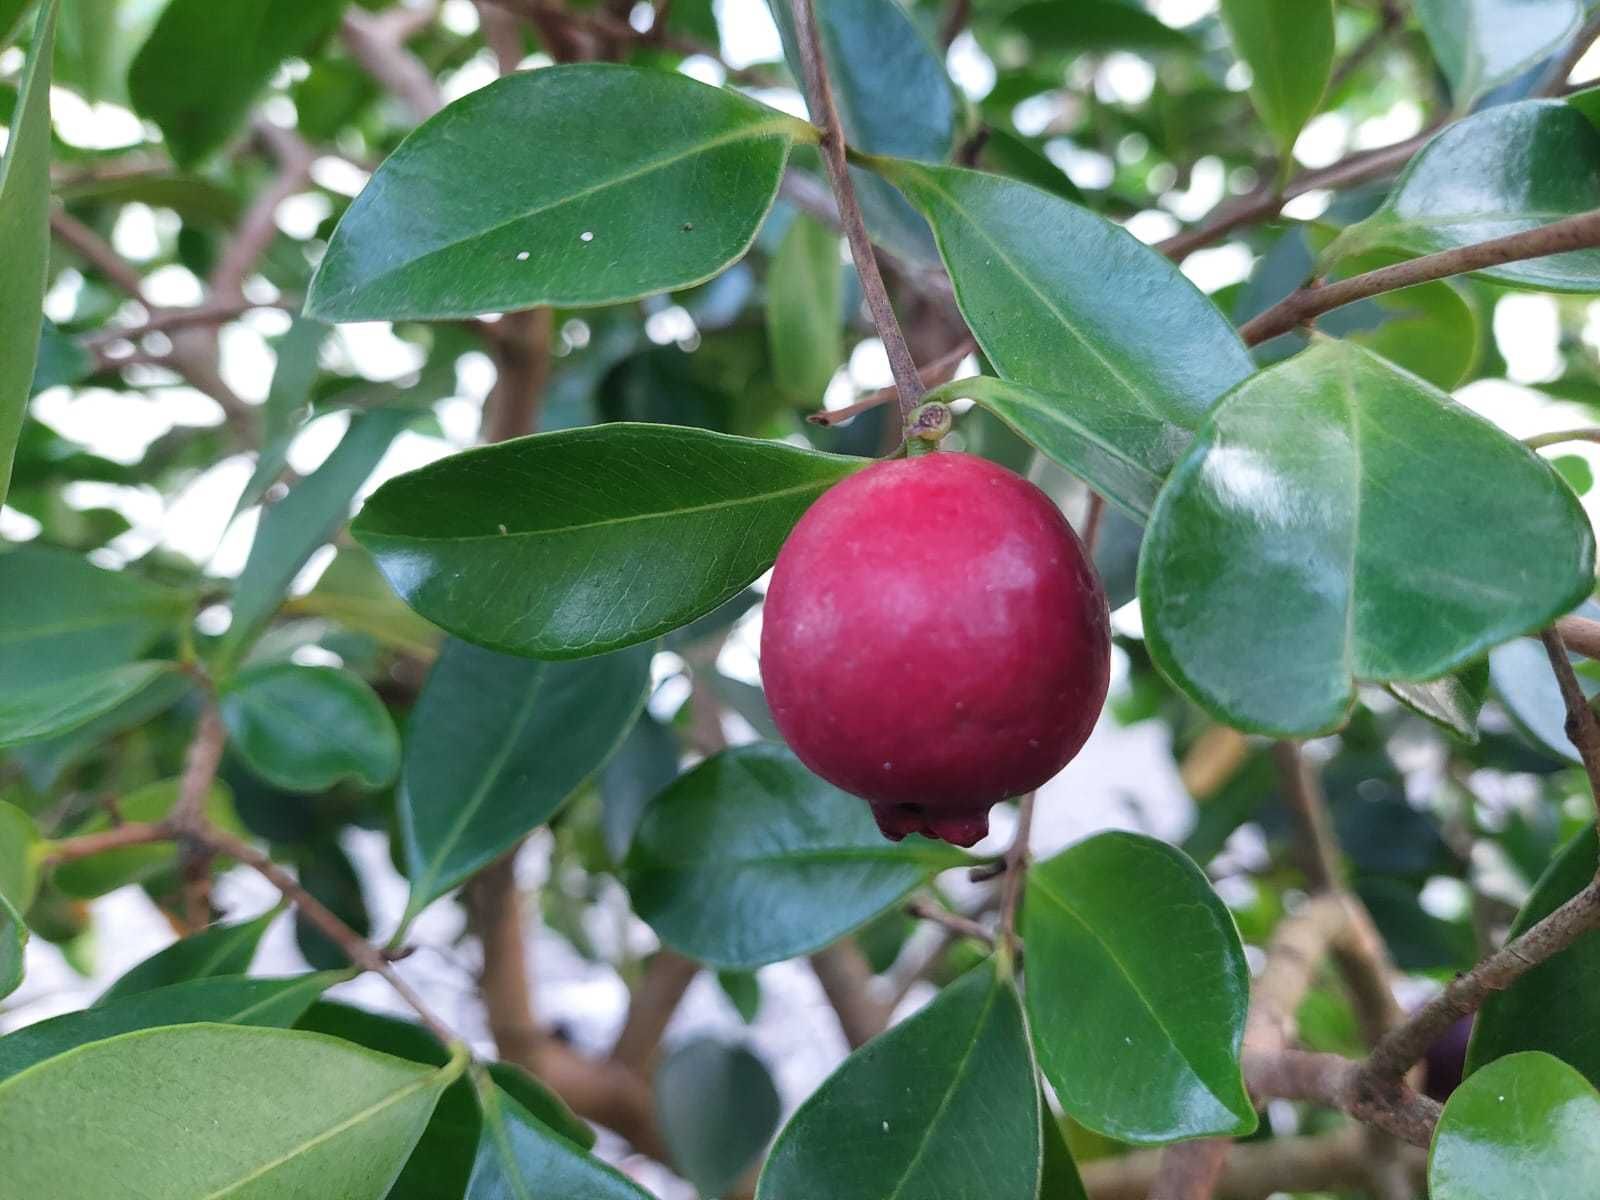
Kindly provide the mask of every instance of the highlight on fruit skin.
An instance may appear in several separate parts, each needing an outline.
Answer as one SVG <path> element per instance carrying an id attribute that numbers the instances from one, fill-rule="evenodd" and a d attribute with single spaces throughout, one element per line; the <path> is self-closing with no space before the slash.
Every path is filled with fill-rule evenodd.
<path id="1" fill-rule="evenodd" d="M 801 518 L 778 556 L 766 598 L 761 647 L 763 681 L 776 725 L 796 755 L 817 775 L 869 802 L 882 833 L 895 840 L 916 832 L 965 846 L 985 836 L 992 804 L 1028 792 L 1054 777 L 1082 748 L 1103 706 L 1109 681 L 1110 645 L 1108 604 L 1084 547 L 1060 511 L 1038 487 L 995 463 L 969 454 L 937 451 L 906 459 L 880 462 L 832 487 Z"/>

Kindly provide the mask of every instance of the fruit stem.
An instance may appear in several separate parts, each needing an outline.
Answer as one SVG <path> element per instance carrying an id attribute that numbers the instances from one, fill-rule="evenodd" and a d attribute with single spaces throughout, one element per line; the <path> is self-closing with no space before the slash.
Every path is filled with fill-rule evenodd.
<path id="1" fill-rule="evenodd" d="M 1001 911 L 998 942 L 1008 953 L 1017 949 L 1016 920 L 1029 860 L 1029 846 L 1034 808 L 1035 793 L 1030 791 L 1018 798 L 1018 820 L 1015 835 L 1004 857 L 1005 871 L 1002 889 Z"/>

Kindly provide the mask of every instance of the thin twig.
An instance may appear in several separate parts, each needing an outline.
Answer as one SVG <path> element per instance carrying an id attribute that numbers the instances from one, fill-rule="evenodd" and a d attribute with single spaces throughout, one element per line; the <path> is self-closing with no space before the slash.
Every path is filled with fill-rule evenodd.
<path id="1" fill-rule="evenodd" d="M 833 97 L 811 0 L 791 0 L 798 46 L 804 74 L 808 104 L 814 120 L 821 130 L 819 149 L 825 165 L 866 300 L 896 382 L 902 419 L 907 418 L 925 391 L 915 363 L 888 296 L 849 173 L 844 131 Z"/>
<path id="2" fill-rule="evenodd" d="M 47 843 L 44 851 L 42 865 L 61 865 L 122 848 L 172 840 L 174 834 L 167 822 L 155 823 L 128 823 L 100 832 L 67 838 Z"/>
<path id="3" fill-rule="evenodd" d="M 809 961 L 823 991 L 839 1020 L 840 1026 L 851 1049 L 859 1048 L 886 1029 L 891 1013 L 890 1007 L 877 998 L 872 987 L 873 973 L 870 965 L 854 939 L 846 937 L 811 955 Z"/>
<path id="4" fill-rule="evenodd" d="M 1319 315 L 1369 297 L 1431 281 L 1508 263 L 1600 246 L 1600 210 L 1594 210 L 1525 231 L 1420 257 L 1331 283 L 1303 287 L 1245 324 L 1238 332 L 1246 343 L 1253 346 L 1305 324 Z"/>
<path id="5" fill-rule="evenodd" d="M 1036 793 L 1029 791 L 1018 798 L 1018 814 L 1015 835 L 1004 857 L 1005 871 L 1002 885 L 998 945 L 1015 948 L 1018 944 L 1016 933 L 1016 921 L 1029 861 L 1029 848 Z"/>
<path id="6" fill-rule="evenodd" d="M 822 410 L 808 415 L 806 419 L 810 423 L 825 427 L 837 426 L 866 411 L 898 399 L 898 386 L 891 385 L 871 393 L 848 406 L 832 410 Z M 953 348 L 919 369 L 920 377 L 931 386 L 937 386 L 952 378 L 962 362 L 976 349 L 976 343 L 969 337 L 963 337 Z"/>
<path id="7" fill-rule="evenodd" d="M 1571 615 L 1558 619 L 1555 626 L 1564 643 L 1567 650 L 1600 661 L 1600 621 Z"/>
<path id="8" fill-rule="evenodd" d="M 121 341 L 136 342 L 147 335 L 198 325 L 221 325 L 258 309 L 278 309 L 297 312 L 300 307 L 299 299 L 285 298 L 267 301 L 254 301 L 238 298 L 225 301 L 208 301 L 192 307 L 159 310 L 138 326 L 102 329 L 82 337 L 82 346 L 92 351 L 99 351 L 109 344 Z M 126 356 L 107 358 L 112 365 L 121 365 L 127 361 Z"/>
<path id="9" fill-rule="evenodd" d="M 913 917 L 934 922 L 956 936 L 975 939 L 990 947 L 995 943 L 994 933 L 979 922 L 943 907 L 928 897 L 916 897 L 906 904 L 906 912 Z"/>
<path id="10" fill-rule="evenodd" d="M 1301 866 L 1313 888 L 1319 891 L 1337 890 L 1342 872 L 1341 856 L 1319 780 L 1306 761 L 1298 743 L 1286 740 L 1274 743 L 1273 756 L 1290 810 L 1297 824 L 1302 861 Z"/>
<path id="11" fill-rule="evenodd" d="M 381 16 L 367 12 L 358 6 L 351 6 L 344 12 L 340 31 L 341 39 L 353 59 L 380 85 L 405 103 L 417 121 L 426 121 L 444 105 L 432 72 L 404 46 L 408 32 L 404 27 L 386 24 Z"/>
<path id="12" fill-rule="evenodd" d="M 1086 552 L 1092 561 L 1102 528 L 1105 509 L 1105 501 L 1101 493 L 1091 491 L 1088 509 L 1086 515 L 1082 539 Z"/>
<path id="13" fill-rule="evenodd" d="M 701 964 L 670 949 L 664 948 L 653 956 L 632 995 L 624 1023 L 611 1049 L 610 1057 L 636 1071 L 645 1071 L 651 1063 L 667 1027 L 690 985 L 701 970 Z"/>
<path id="14" fill-rule="evenodd" d="M 225 303 L 241 299 L 244 282 L 277 235 L 276 212 L 285 199 L 305 189 L 316 154 L 299 135 L 260 118 L 255 125 L 255 136 L 271 152 L 277 163 L 277 175 L 248 207 L 213 270 L 208 281 L 214 302 Z"/>
<path id="15" fill-rule="evenodd" d="M 1570 662 L 1563 636 L 1555 625 L 1540 632 L 1540 640 L 1544 645 L 1560 690 L 1566 711 L 1565 732 L 1578 751 L 1588 777 L 1592 798 L 1600 805 L 1600 721 L 1589 705 Z"/>
<path id="16" fill-rule="evenodd" d="M 1575 34 L 1572 42 L 1561 55 L 1554 59 L 1531 93 L 1535 96 L 1553 96 L 1562 94 L 1566 88 L 1568 78 L 1579 62 L 1600 37 L 1600 16 L 1595 16 Z"/>
<path id="17" fill-rule="evenodd" d="M 138 271 L 119 254 L 97 232 L 62 209 L 56 208 L 51 211 L 50 219 L 51 231 L 56 240 L 67 246 L 129 297 L 144 303 L 143 281 Z"/>
<path id="18" fill-rule="evenodd" d="M 1587 427 L 1558 431 L 1537 435 L 1523 439 L 1524 445 L 1534 449 L 1539 449 L 1567 442 L 1578 441 L 1600 442 L 1600 428 Z"/>

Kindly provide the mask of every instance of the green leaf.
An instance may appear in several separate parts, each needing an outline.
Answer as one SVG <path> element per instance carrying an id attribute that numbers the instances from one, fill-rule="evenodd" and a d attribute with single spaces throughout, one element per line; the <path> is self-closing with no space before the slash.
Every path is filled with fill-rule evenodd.
<path id="1" fill-rule="evenodd" d="M 366 634 L 393 648 L 427 660 L 436 654 L 441 638 L 440 631 L 404 604 L 395 593 L 369 553 L 357 546 L 341 546 L 310 592 L 289 602 L 289 612 L 326 618 L 351 631 Z"/>
<path id="2" fill-rule="evenodd" d="M 1576 1197 L 1587 1193 L 1600 1170 L 1600 1140 L 1593 1136 L 1600 1123 L 1600 1095 L 1573 1067 L 1544 1053 L 1524 1053 L 1504 1058 L 1472 1076 L 1451 1095 L 1440 1118 L 1429 1154 L 1429 1195 L 1437 1200 L 1500 1200 L 1512 1196 Z"/>
<path id="3" fill-rule="evenodd" d="M 1493 993 L 1481 1008 L 1474 1025 L 1465 1068 L 1470 1075 L 1501 1057 L 1523 1051 L 1544 1051 L 1562 1059 L 1593 1083 L 1600 1081 L 1600 1047 L 1589 1034 L 1600 1015 L 1600 996 L 1596 996 L 1593 981 L 1600 973 L 1600 938 L 1591 933 L 1581 938 L 1569 948 L 1522 974 L 1509 988 Z M 1592 825 L 1569 842 L 1539 880 L 1510 928 L 1508 940 L 1527 931 L 1587 886 L 1595 877 L 1600 858 Z M 1566 1014 L 1562 1020 L 1550 1019 L 1555 1010 Z"/>
<path id="4" fill-rule="evenodd" d="M 4 894 L 0 894 L 0 999 L 16 990 L 23 980 L 25 968 L 25 954 L 29 931 L 21 915 Z"/>
<path id="5" fill-rule="evenodd" d="M 615 752 L 643 706 L 649 683 L 651 651 L 647 646 L 579 661 L 554 663 L 514 658 L 452 640 L 437 659 L 412 715 L 398 812 L 412 891 L 407 918 L 504 853 L 554 815 Z"/>
<path id="6" fill-rule="evenodd" d="M 634 838 L 624 871 L 635 911 L 665 942 L 690 957 L 722 968 L 747 969 L 814 951 L 834 941 L 901 899 L 934 871 L 970 861 L 961 851 L 918 838 L 891 844 L 880 835 L 865 803 L 812 776 L 783 746 L 757 743 L 722 752 L 680 777 L 648 806 Z"/>
<path id="7" fill-rule="evenodd" d="M 1387 685 L 1387 690 L 1408 707 L 1474 745 L 1478 740 L 1478 719 L 1487 694 L 1489 682 L 1489 659 L 1483 658 L 1469 664 L 1464 668 L 1435 680 L 1417 683 L 1398 682 Z"/>
<path id="8" fill-rule="evenodd" d="M 1415 11 L 1434 53 L 1436 61 L 1450 82 L 1457 108 L 1464 110 L 1471 102 L 1499 84 L 1507 82 L 1564 46 L 1581 22 L 1584 9 L 1582 0 L 1416 0 Z"/>
<path id="9" fill-rule="evenodd" d="M 43 318 L 42 306 L 50 247 L 49 221 L 51 133 L 49 95 L 57 0 L 46 0 L 41 7 L 21 79 L 16 111 L 8 122 L 10 135 L 0 165 L 0 244 L 6 247 L 6 267 L 0 279 L 0 343 L 8 348 L 0 357 L 0 502 L 8 495 L 13 460 L 30 393 Z M 0 45 L 4 45 L 6 29 L 0 27 Z"/>
<path id="10" fill-rule="evenodd" d="M 648 1200 L 650 1195 L 613 1168 L 586 1153 L 537 1119 L 511 1094 L 480 1073 L 475 1075 L 482 1112 L 482 1133 L 464 1200 L 520 1200 L 545 1195 L 579 1200 Z"/>
<path id="11" fill-rule="evenodd" d="M 250 921 L 231 925 L 214 925 L 199 933 L 181 939 L 130 969 L 110 986 L 96 1001 L 94 1007 L 101 1008 L 131 996 L 182 982 L 219 976 L 244 974 L 248 969 L 262 937 L 278 913 L 272 910 Z"/>
<path id="12" fill-rule="evenodd" d="M 1252 71 L 1251 97 L 1279 152 L 1287 164 L 1300 130 L 1320 107 L 1331 73 L 1335 49 L 1333 0 L 1222 0 L 1221 13 L 1238 56 Z"/>
<path id="13" fill-rule="evenodd" d="M 269 783 L 288 790 L 310 793 L 323 792 L 346 778 L 369 791 L 388 786 L 399 772 L 401 748 L 399 736 L 384 704 L 361 678 L 342 669 L 275 662 L 248 667 L 234 678 L 220 696 L 221 714 L 235 748 L 253 772 Z"/>
<path id="14" fill-rule="evenodd" d="M 199 1022 L 280 1027 L 292 1026 L 325 989 L 351 977 L 348 970 L 279 978 L 248 978 L 241 975 L 197 979 L 145 991 L 108 1004 L 66 1014 L 30 1025 L 0 1038 L 0 1082 L 30 1067 L 82 1045 L 142 1029 Z"/>
<path id="15" fill-rule="evenodd" d="M 1165 486 L 1151 519 L 1141 554 L 1139 589 L 1149 652 L 1163 672 L 1216 717 L 1243 729 L 1296 737 L 1326 732 L 1344 721 L 1357 683 L 1428 680 L 1460 667 L 1493 646 L 1572 609 L 1593 587 L 1594 539 L 1578 501 L 1539 456 L 1418 379 L 1347 343 L 1319 339 L 1309 350 L 1256 376 L 1220 404 Z"/>
<path id="16" fill-rule="evenodd" d="M 337 842 L 329 838 L 321 841 L 296 856 L 296 872 L 299 884 L 361 938 L 366 939 L 371 933 L 371 921 L 359 877 L 353 864 Z M 303 910 L 297 909 L 295 915 L 296 942 L 302 955 L 314 970 L 337 970 L 349 962 L 347 953 L 304 914 Z"/>
<path id="17" fill-rule="evenodd" d="M 75 675 L 59 683 L 6 694 L 0 698 L 0 748 L 63 734 L 105 714 L 133 697 L 175 668 L 173 663 L 144 662 L 131 664 L 96 673 Z"/>
<path id="18" fill-rule="evenodd" d="M 929 391 L 928 400 L 972 399 L 989 410 L 1040 451 L 1134 516 L 1147 519 L 1169 468 L 1190 440 L 1193 433 L 1145 410 L 1128 406 L 1125 397 L 1097 391 L 1061 394 L 1044 392 L 990 376 L 958 380 Z"/>
<path id="19" fill-rule="evenodd" d="M 1544 647 L 1534 639 L 1520 638 L 1497 647 L 1489 655 L 1490 679 L 1495 694 L 1518 729 L 1534 744 L 1575 764 L 1581 764 L 1581 757 L 1565 731 L 1566 708 Z M 1585 694 L 1592 697 L 1600 688 L 1600 684 L 1585 673 L 1578 673 L 1578 681 Z M 1594 617 L 1594 612 L 1586 611 L 1582 615 Z"/>
<path id="20" fill-rule="evenodd" d="M 605 305 L 704 281 L 743 255 L 770 207 L 792 144 L 808 126 L 730 91 L 711 87 L 679 74 L 603 64 L 579 64 L 509 75 L 456 101 L 419 127 L 387 158 L 343 216 L 313 279 L 306 313 L 330 321 L 459 317 L 540 305 Z"/>
<path id="21" fill-rule="evenodd" d="M 982 1196 L 987 1200 L 1032 1200 L 1038 1194 L 1041 1166 L 1039 1095 L 1021 1009 L 1014 989 L 989 960 L 950 985 L 930 1005 L 852 1054 L 799 1109 L 778 1138 L 762 1174 L 756 1195 L 761 1200 L 824 1196 L 832 1200 L 880 1200 L 884 1197 Z"/>
<path id="22" fill-rule="evenodd" d="M 10 803 L 0 802 L 0 895 L 8 899 L 18 911 L 27 911 L 38 891 L 38 856 L 40 841 L 38 830 L 32 817 L 26 812 Z"/>
<path id="23" fill-rule="evenodd" d="M 32 0 L 0 0 L 0 49 L 5 48 L 10 42 L 20 25 L 22 19 Z"/>
<path id="24" fill-rule="evenodd" d="M 879 160 L 877 164 L 931 222 L 960 307 L 987 359 L 1004 379 L 1062 398 L 1075 412 L 1082 404 L 1098 415 L 1093 424 L 1156 475 L 1165 474 L 1212 403 L 1255 370 L 1248 353 L 1220 311 L 1165 258 L 1107 220 L 1059 197 L 1017 181 L 965 170 Z M 1047 434 L 1042 418 L 1035 428 L 1047 453 L 1060 453 L 1069 433 L 1059 429 Z M 1118 437 L 1098 414 L 1122 413 L 1129 432 Z M 1082 467 L 1102 460 L 1093 449 L 1080 452 Z M 1018 417 L 1019 403 L 1013 398 L 1009 420 Z M 1118 491 L 1137 495 L 1129 480 Z"/>
<path id="25" fill-rule="evenodd" d="M 1109 831 L 1079 843 L 1029 871 L 1022 929 L 1027 952 L 1029 1022 L 1042 1067 L 1066 1113 L 1090 1129 L 1131 1143 L 1148 1144 L 1204 1136 L 1249 1134 L 1257 1118 L 1244 1086 L 1238 1061 L 1248 1003 L 1249 973 L 1233 918 L 1196 865 L 1175 847 L 1138 834 Z"/>
<path id="26" fill-rule="evenodd" d="M 1554 100 L 1530 100 L 1493 107 L 1449 126 L 1417 153 L 1375 214 L 1345 230 L 1323 254 L 1324 264 L 1378 248 L 1415 257 L 1526 231 L 1600 206 L 1600 132 L 1575 108 Z M 1476 274 L 1512 286 L 1557 291 L 1600 292 L 1600 249 L 1588 249 L 1505 264 Z"/>
<path id="27" fill-rule="evenodd" d="M 771 263 L 767 278 L 767 333 L 771 348 L 773 370 L 782 391 L 797 401 L 817 405 L 843 358 L 842 273 L 838 234 L 821 223 L 802 214 L 793 219 Z"/>
<path id="28" fill-rule="evenodd" d="M 1060 1123 L 1041 1097 L 1042 1143 L 1043 1149 L 1041 1179 L 1039 1193 L 1040 1200 L 1089 1200 Z"/>
<path id="29" fill-rule="evenodd" d="M 321 348 L 331 329 L 323 322 L 297 316 L 275 346 L 276 362 L 267 397 L 262 406 L 261 446 L 253 472 L 235 504 L 235 515 L 260 502 L 286 468 L 289 449 L 308 412 L 312 388 L 317 376 Z"/>
<path id="30" fill-rule="evenodd" d="M 197 1197 L 319 1196 L 349 1200 L 382 1200 L 420 1135 L 441 1092 L 461 1072 L 460 1060 L 441 1070 L 377 1054 L 321 1035 L 287 1030 L 204 1024 L 142 1030 L 83 1046 L 18 1074 L 0 1086 L 0 1173 L 19 1196 L 139 1196 L 144 1200 L 193 1200 Z M 84 1120 L 84 1096 L 115 1112 L 115 1119 Z"/>
<path id="31" fill-rule="evenodd" d="M 649 802 L 678 775 L 680 752 L 678 738 L 671 729 L 644 712 L 602 772 L 599 781 L 602 803 L 602 830 L 607 852 L 613 862 L 621 863 L 626 857 L 636 829 Z"/>
<path id="32" fill-rule="evenodd" d="M 765 1064 L 748 1049 L 703 1036 L 674 1048 L 655 1070 L 654 1089 L 657 1117 L 676 1170 L 705 1196 L 719 1196 L 733 1188 L 756 1161 L 776 1131 L 782 1112 L 782 1102 Z"/>
<path id="33" fill-rule="evenodd" d="M 90 104 L 108 98 L 107 92 L 116 89 L 115 47 L 119 32 L 116 8 L 120 0 L 62 0 L 56 63 L 57 82 L 74 87 Z"/>
<path id="34" fill-rule="evenodd" d="M 173 157 L 181 167 L 192 165 L 222 146 L 246 116 L 255 97 L 284 59 L 309 52 L 335 25 L 345 0 L 232 0 L 220 5 L 208 0 L 171 0 L 130 66 L 127 86 L 136 111 L 159 126 Z"/>
<path id="35" fill-rule="evenodd" d="M 1172 28 L 1144 8 L 1121 0 L 1036 0 L 1019 6 L 1004 16 L 1003 28 L 1026 39 L 1035 49 L 1060 54 L 1101 53 L 1118 50 L 1137 51 L 1178 51 L 1194 49 L 1194 42 L 1186 32 Z"/>
<path id="36" fill-rule="evenodd" d="M 351 527 L 402 597 L 424 617 L 466 640 L 504 652 L 548 658 L 583 657 L 648 640 L 717 607 L 768 568 L 795 521 L 826 488 L 865 465 L 861 460 L 672 426 L 624 423 L 541 434 L 466 451 L 389 481 L 371 497 Z"/>
<path id="37" fill-rule="evenodd" d="M 353 415 L 346 433 L 329 457 L 280 501 L 263 511 L 247 562 L 237 582 L 232 603 L 232 620 L 220 650 L 224 663 L 236 661 L 273 616 L 295 578 L 315 550 L 330 540 L 345 522 L 355 496 L 402 429 L 416 416 L 401 408 L 387 408 Z"/>
<path id="38" fill-rule="evenodd" d="M 0 554 L 0 696 L 125 664 L 143 654 L 162 636 L 176 633 L 190 604 L 182 592 L 147 583 L 131 573 L 98 569 L 80 555 L 48 547 L 25 545 Z"/>
<path id="39" fill-rule="evenodd" d="M 178 846 L 169 841 L 119 848 L 61 865 L 53 873 L 55 885 L 71 897 L 90 898 L 100 896 L 123 886 L 151 879 L 176 866 L 179 858 Z M 118 798 L 117 811 L 122 822 L 157 822 L 167 817 L 178 799 L 181 785 L 177 778 L 150 783 Z M 229 789 L 221 781 L 214 781 L 205 800 L 206 815 L 213 822 L 235 833 L 240 832 Z M 76 835 L 99 833 L 113 827 L 110 814 L 102 810 L 72 831 Z"/>

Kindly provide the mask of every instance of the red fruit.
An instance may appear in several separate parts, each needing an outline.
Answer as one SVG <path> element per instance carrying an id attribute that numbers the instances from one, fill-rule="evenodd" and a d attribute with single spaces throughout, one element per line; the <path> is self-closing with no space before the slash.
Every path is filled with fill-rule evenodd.
<path id="1" fill-rule="evenodd" d="M 881 831 L 895 841 L 914 831 L 966 846 L 986 835 L 991 804 L 1036 788 L 1052 777 L 1081 749 L 1103 705 L 1109 674 L 1109 617 L 1103 591 L 1075 533 L 1052 502 L 1034 485 L 989 461 L 962 453 L 937 452 L 874 465 L 829 489 L 800 520 L 779 554 L 766 599 L 761 653 L 763 681 L 776 724 L 798 757 L 817 775 L 870 802 Z"/>

